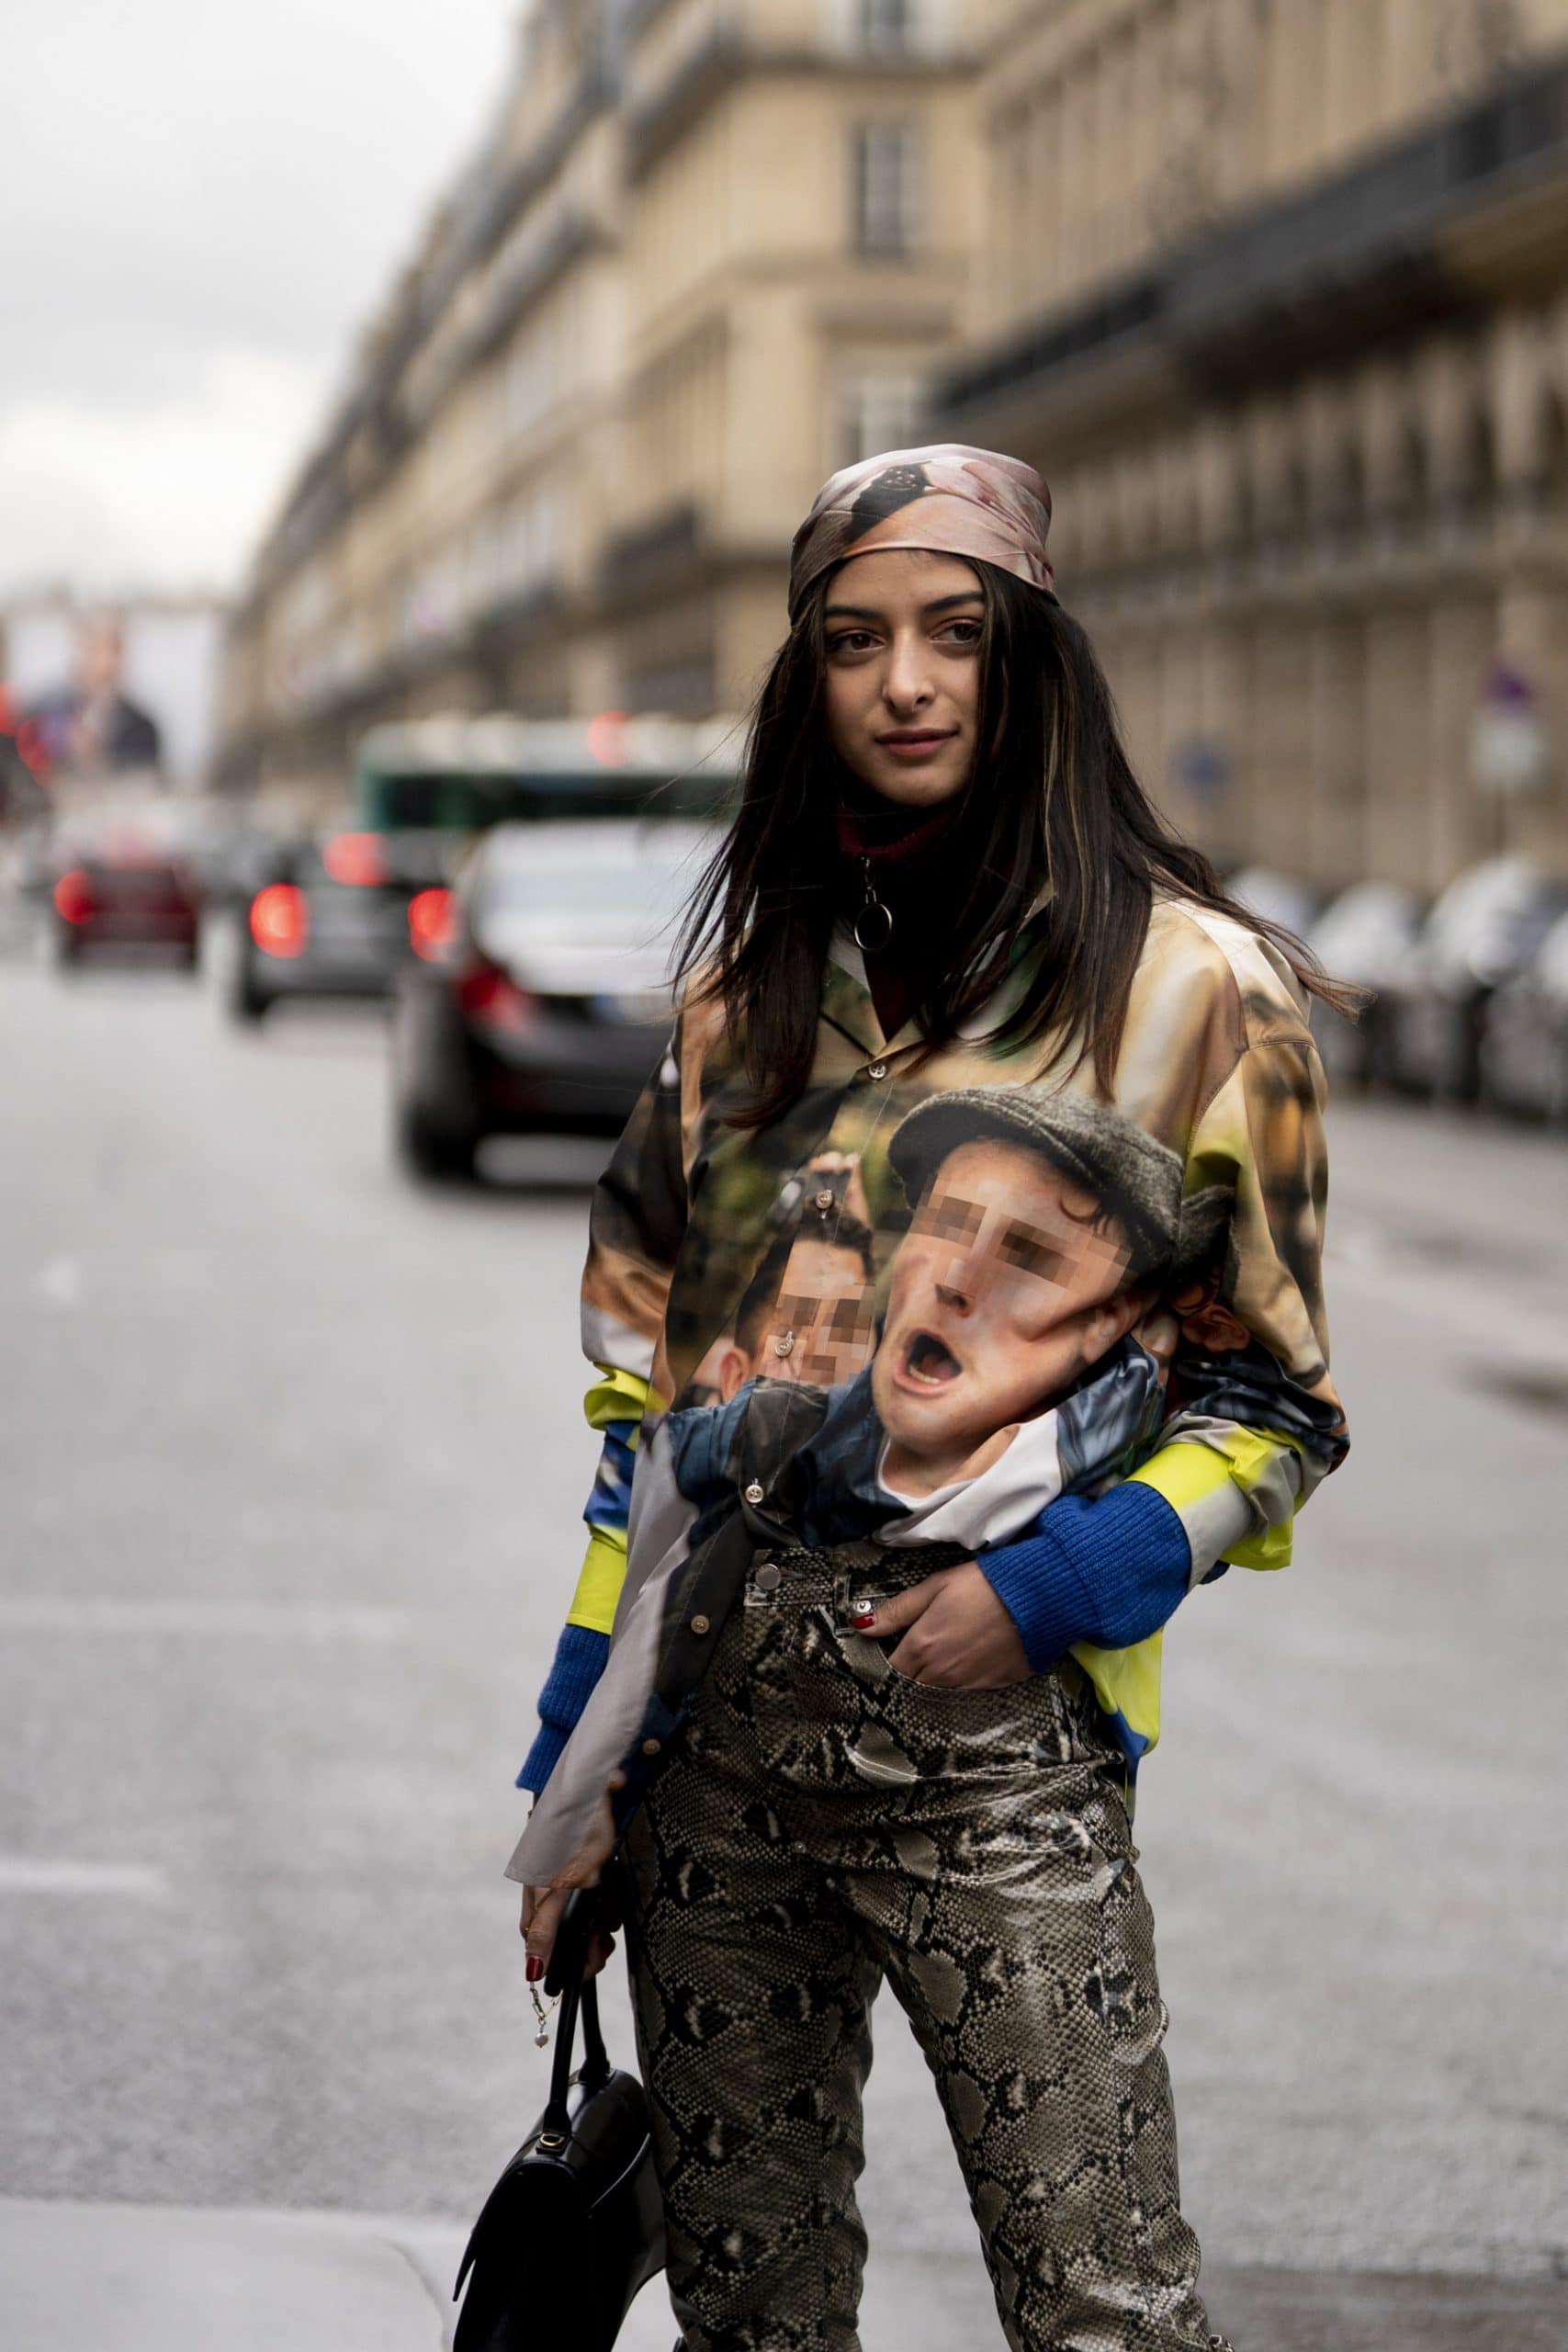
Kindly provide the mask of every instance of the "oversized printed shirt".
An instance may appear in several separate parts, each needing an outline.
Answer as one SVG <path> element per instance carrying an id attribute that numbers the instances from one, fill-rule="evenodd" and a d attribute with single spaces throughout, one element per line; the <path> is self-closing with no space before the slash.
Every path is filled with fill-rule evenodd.
<path id="1" fill-rule="evenodd" d="M 1153 909 L 1110 1093 L 1075 1048 L 998 1044 L 991 1033 L 1029 985 L 1033 927 L 1021 933 L 1010 983 L 968 1035 L 933 1050 L 914 1025 L 882 1035 L 853 943 L 839 934 L 827 967 L 810 1081 L 786 1115 L 761 1134 L 729 1123 L 747 1095 L 742 1053 L 717 1004 L 694 991 L 595 1193 L 582 1294 L 583 1350 L 597 1370 L 587 1413 L 604 1441 L 585 1562 L 568 1623 L 613 1634 L 607 1665 L 536 1806 L 508 1874 L 538 1884 L 581 1848 L 618 1770 L 631 1806 L 691 1704 L 756 1542 L 1004 1544 L 1036 1526 L 1055 1498 L 1134 1478 L 1155 1487 L 1182 1520 L 1196 1582 L 1222 1560 L 1263 1568 L 1289 1561 L 1294 1512 L 1348 1443 L 1330 1374 L 1319 1268 L 1325 1190 L 1320 1068 L 1294 976 L 1273 947 L 1234 921 L 1166 896 Z M 1131 1764 L 1157 1737 L 1160 1634 L 1130 1648 L 1074 1650 Z"/>

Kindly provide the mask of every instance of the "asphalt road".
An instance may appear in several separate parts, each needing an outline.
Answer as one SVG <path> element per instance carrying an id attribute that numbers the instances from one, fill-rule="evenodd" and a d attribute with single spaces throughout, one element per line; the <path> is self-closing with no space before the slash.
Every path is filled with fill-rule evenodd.
<path id="1" fill-rule="evenodd" d="M 574 1298 L 593 1147 L 523 1148 L 471 1193 L 412 1191 L 390 1166 L 378 1017 L 285 1015 L 255 1035 L 227 1029 L 209 989 L 152 971 L 56 977 L 16 956 L 0 966 L 0 1481 L 7 1499 L 0 1542 L 0 2197 L 324 2208 L 451 2220 L 468 2214 L 539 2102 L 545 2063 L 528 2038 L 506 1858 L 520 1817 L 511 1783 L 575 1566 L 594 1442 L 580 1423 Z M 1168 1637 L 1165 1744 L 1145 1770 L 1138 1828 L 1160 1930 L 1189 2211 L 1219 2266 L 1568 2278 L 1568 1843 L 1563 1837 L 1564 1473 L 1568 1468 L 1568 1142 L 1401 1107 L 1336 1112 L 1329 1302 L 1356 1450 L 1304 1521 L 1297 1566 L 1271 1579 L 1236 1573 L 1188 1603 Z M 881 2007 L 865 2203 L 878 2257 L 897 2252 L 983 2311 L 971 2226 L 923 2071 L 891 2002 Z"/>

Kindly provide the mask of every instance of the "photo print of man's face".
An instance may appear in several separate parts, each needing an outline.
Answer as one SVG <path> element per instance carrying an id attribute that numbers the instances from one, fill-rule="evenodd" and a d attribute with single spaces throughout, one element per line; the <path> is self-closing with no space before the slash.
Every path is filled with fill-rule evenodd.
<path id="1" fill-rule="evenodd" d="M 869 1360 L 874 1332 L 874 1310 L 865 1261 L 860 1247 L 806 1232 L 794 1241 L 778 1294 L 760 1335 L 749 1374 L 796 1380 L 826 1387 L 854 1378 Z"/>
<path id="2" fill-rule="evenodd" d="M 1146 1294 L 1124 1288 L 1132 1255 L 1129 1238 L 1116 1215 L 1027 1139 L 992 1136 L 960 1144 L 943 1158 L 928 1181 L 893 1265 L 886 1321 L 872 1370 L 873 1396 L 889 1442 L 886 1470 L 890 1484 L 930 1490 L 976 1471 L 976 1456 L 1002 1432 L 1049 1406 L 1124 1334 L 1147 1303 Z"/>
<path id="3" fill-rule="evenodd" d="M 737 1309 L 735 1326 L 710 1346 L 681 1400 L 685 1407 L 728 1402 L 747 1383 L 758 1377 L 831 1387 L 854 1379 L 870 1361 L 875 1332 L 874 1238 L 866 1224 L 841 1207 L 836 1193 L 825 1213 L 815 1205 L 797 1215 L 765 1254 Z"/>

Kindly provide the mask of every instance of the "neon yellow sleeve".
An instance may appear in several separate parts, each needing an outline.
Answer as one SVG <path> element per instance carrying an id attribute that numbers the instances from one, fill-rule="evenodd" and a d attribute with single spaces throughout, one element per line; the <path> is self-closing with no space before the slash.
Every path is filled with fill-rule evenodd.
<path id="1" fill-rule="evenodd" d="M 596 1364 L 597 1377 L 586 1394 L 584 1410 L 589 1425 L 602 1433 L 604 1442 L 594 1484 L 584 1515 L 590 1530 L 590 1539 L 566 1622 L 607 1635 L 611 1631 L 626 1572 L 631 1479 L 641 1421 L 652 1396 L 648 1379 L 608 1363 Z"/>
<path id="2" fill-rule="evenodd" d="M 1293 1519 L 1303 1493 L 1301 1456 L 1283 1436 L 1216 1421 L 1163 1446 L 1130 1477 L 1156 1490 L 1182 1520 L 1191 1551 L 1194 1578 L 1201 1578 L 1219 1560 L 1259 1569 L 1274 1569 L 1289 1565 L 1292 1555 Z"/>
<path id="3" fill-rule="evenodd" d="M 610 1634 L 626 1568 L 627 1543 L 626 1528 L 595 1527 L 592 1531 L 565 1623 Z"/>

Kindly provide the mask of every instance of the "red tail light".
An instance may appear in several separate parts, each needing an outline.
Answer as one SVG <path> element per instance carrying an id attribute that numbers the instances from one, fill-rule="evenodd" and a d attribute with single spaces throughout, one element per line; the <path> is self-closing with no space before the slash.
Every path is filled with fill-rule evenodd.
<path id="1" fill-rule="evenodd" d="M 43 782 L 48 778 L 53 761 L 46 732 L 37 720 L 24 718 L 16 729 L 16 742 L 18 752 L 30 773 Z"/>
<path id="2" fill-rule="evenodd" d="M 386 846 L 380 835 L 366 832 L 341 834 L 327 841 L 321 852 L 322 863 L 328 876 L 342 885 L 360 887 L 378 887 L 387 879 Z"/>
<path id="3" fill-rule="evenodd" d="M 53 901 L 57 913 L 67 924 L 79 925 L 89 920 L 94 910 L 94 901 L 90 881 L 85 872 L 80 869 L 73 869 L 61 876 L 54 888 Z"/>
<path id="4" fill-rule="evenodd" d="M 585 731 L 587 745 L 592 756 L 600 765 L 617 766 L 625 764 L 627 754 L 628 713 L 618 709 L 608 709 L 599 713 L 588 722 Z"/>
<path id="5" fill-rule="evenodd" d="M 282 958 L 293 958 L 303 953 L 309 935 L 309 909 L 304 894 L 296 885 L 276 883 L 262 889 L 252 901 L 249 918 L 251 935 L 257 947 L 266 954 Z"/>
<path id="6" fill-rule="evenodd" d="M 528 1026 L 536 1009 L 535 1001 L 520 989 L 502 968 L 483 960 L 472 967 L 457 980 L 456 994 L 459 1008 L 470 1017 L 498 1027 L 520 1030 Z"/>
<path id="7" fill-rule="evenodd" d="M 453 893 L 443 888 L 430 888 L 418 892 L 409 902 L 407 911 L 410 944 L 414 954 L 426 960 L 436 959 L 453 937 Z"/>

